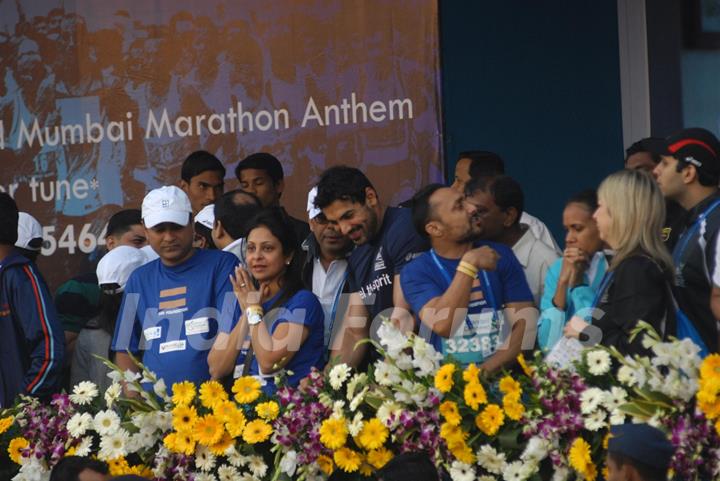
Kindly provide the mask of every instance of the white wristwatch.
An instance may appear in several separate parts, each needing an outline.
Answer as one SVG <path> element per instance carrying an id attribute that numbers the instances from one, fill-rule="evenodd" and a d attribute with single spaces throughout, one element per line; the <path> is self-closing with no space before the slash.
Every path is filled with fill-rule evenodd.
<path id="1" fill-rule="evenodd" d="M 262 322 L 262 318 L 263 312 L 261 308 L 257 307 L 249 307 L 247 310 L 247 319 L 250 326 L 258 324 Z"/>

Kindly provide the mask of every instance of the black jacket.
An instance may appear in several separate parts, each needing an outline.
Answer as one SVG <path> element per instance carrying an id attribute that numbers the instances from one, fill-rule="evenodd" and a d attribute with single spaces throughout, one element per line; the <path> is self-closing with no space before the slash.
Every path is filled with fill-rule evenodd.
<path id="1" fill-rule="evenodd" d="M 637 325 L 639 320 L 643 320 L 654 327 L 661 336 L 675 335 L 675 321 L 674 308 L 670 295 L 671 273 L 663 271 L 658 263 L 645 254 L 637 253 L 623 260 L 614 270 L 612 280 L 602 293 L 597 306 L 603 313 L 600 318 L 594 317 L 593 325 L 602 330 L 602 345 L 616 347 L 622 355 L 649 354 L 642 346 L 642 335 L 636 337 L 633 342 L 630 342 L 630 333 Z"/>

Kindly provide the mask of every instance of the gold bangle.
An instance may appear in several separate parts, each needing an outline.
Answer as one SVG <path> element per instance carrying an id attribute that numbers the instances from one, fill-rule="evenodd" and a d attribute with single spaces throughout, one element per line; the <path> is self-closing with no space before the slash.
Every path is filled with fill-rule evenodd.
<path id="1" fill-rule="evenodd" d="M 458 266 L 456 270 L 461 273 L 464 274 L 472 279 L 475 279 L 477 274 L 470 271 L 461 266 Z"/>
<path id="2" fill-rule="evenodd" d="M 468 270 L 475 273 L 476 276 L 479 271 L 478 268 L 468 262 L 464 261 L 460 261 L 459 265 Z"/>

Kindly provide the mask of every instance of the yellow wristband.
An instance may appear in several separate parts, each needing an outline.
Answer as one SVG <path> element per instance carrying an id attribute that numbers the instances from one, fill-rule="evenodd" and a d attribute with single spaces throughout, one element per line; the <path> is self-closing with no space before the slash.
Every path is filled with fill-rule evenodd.
<path id="1" fill-rule="evenodd" d="M 478 268 L 468 262 L 464 261 L 460 261 L 459 265 L 468 270 L 476 275 L 479 271 Z"/>
<path id="2" fill-rule="evenodd" d="M 476 278 L 477 273 L 474 273 L 465 268 L 461 266 L 458 266 L 456 270 L 461 273 L 466 275 L 471 278 L 474 279 Z"/>

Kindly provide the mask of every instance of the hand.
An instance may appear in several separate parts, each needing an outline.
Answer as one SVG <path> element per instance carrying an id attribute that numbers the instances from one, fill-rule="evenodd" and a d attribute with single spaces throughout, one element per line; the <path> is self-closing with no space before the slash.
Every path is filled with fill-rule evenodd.
<path id="1" fill-rule="evenodd" d="M 261 285 L 259 290 L 255 289 L 254 284 L 249 273 L 239 265 L 235 270 L 235 275 L 230 275 L 230 280 L 233 287 L 233 291 L 244 313 L 249 306 L 260 306 L 269 296 L 270 290 L 268 285 Z"/>
<path id="2" fill-rule="evenodd" d="M 589 264 L 589 258 L 588 254 L 578 248 L 571 247 L 565 249 L 559 279 L 560 284 L 573 287 L 582 281 L 582 276 Z"/>
<path id="3" fill-rule="evenodd" d="M 563 333 L 566 337 L 579 339 L 580 333 L 590 325 L 581 318 L 577 316 L 573 316 L 567 324 L 565 325 Z"/>
<path id="4" fill-rule="evenodd" d="M 497 263 L 500 257 L 496 251 L 488 246 L 481 246 L 483 247 L 476 248 L 469 251 L 463 255 L 462 260 L 473 265 L 480 270 L 487 270 L 492 271 L 496 269 Z"/>

